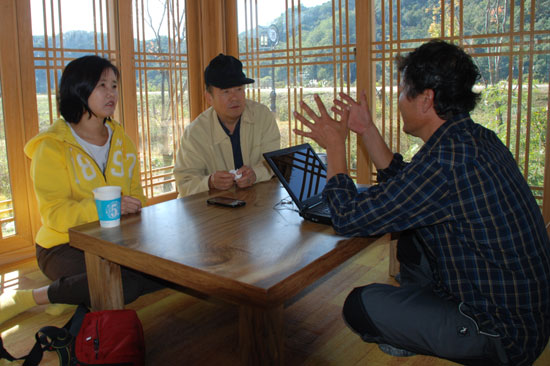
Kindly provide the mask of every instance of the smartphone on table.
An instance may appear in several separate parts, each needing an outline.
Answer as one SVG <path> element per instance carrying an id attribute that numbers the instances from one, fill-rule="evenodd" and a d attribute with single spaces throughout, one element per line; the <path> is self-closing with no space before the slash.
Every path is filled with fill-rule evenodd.
<path id="1" fill-rule="evenodd" d="M 232 208 L 244 206 L 246 203 L 245 201 L 229 197 L 217 196 L 219 197 L 212 197 L 208 199 L 207 198 L 207 203 L 211 205 L 215 205 L 227 207 L 232 207 Z"/>

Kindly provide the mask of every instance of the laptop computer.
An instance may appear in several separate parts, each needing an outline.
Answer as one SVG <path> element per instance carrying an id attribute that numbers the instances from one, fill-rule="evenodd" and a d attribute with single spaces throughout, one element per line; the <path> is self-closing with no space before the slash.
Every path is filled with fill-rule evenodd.
<path id="1" fill-rule="evenodd" d="M 322 192 L 325 186 L 327 174 L 325 165 L 310 145 L 308 143 L 266 153 L 263 154 L 265 159 L 286 190 L 298 209 L 300 215 L 305 219 L 315 222 L 331 225 L 331 217 L 327 203 L 322 197 Z"/>

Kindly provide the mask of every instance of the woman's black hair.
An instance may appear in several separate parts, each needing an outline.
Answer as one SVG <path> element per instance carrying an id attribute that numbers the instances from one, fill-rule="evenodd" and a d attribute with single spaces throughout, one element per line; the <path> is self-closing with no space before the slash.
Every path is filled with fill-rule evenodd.
<path id="1" fill-rule="evenodd" d="M 434 92 L 434 108 L 439 117 L 446 120 L 459 113 L 468 113 L 474 109 L 480 97 L 480 93 L 475 93 L 472 88 L 480 76 L 479 70 L 470 56 L 462 48 L 438 39 L 427 42 L 404 57 L 398 55 L 397 64 L 399 71 L 403 72 L 404 90 L 408 98 L 414 98 L 425 90 L 431 88 Z"/>
<path id="2" fill-rule="evenodd" d="M 103 72 L 107 69 L 113 70 L 117 79 L 119 78 L 119 70 L 109 60 L 95 55 L 88 55 L 76 59 L 68 63 L 63 71 L 57 96 L 58 107 L 60 113 L 66 121 L 73 123 L 78 123 L 86 111 L 91 118 L 93 113 L 88 104 L 88 100 L 92 92 L 96 86 Z"/>

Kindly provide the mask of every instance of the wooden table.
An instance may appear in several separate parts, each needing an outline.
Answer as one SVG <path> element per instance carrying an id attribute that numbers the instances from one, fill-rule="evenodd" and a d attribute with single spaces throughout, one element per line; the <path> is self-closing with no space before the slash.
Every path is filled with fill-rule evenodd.
<path id="1" fill-rule="evenodd" d="M 245 189 L 228 192 L 206 192 L 145 207 L 140 214 L 123 216 L 120 226 L 115 228 L 100 228 L 98 221 L 69 229 L 70 245 L 82 249 L 85 254 L 93 310 L 124 308 L 120 272 L 120 264 L 211 296 L 239 305 L 239 341 L 242 365 L 280 365 L 284 364 L 283 309 L 284 302 L 364 248 L 375 239 L 365 238 L 348 238 L 335 235 L 332 227 L 303 220 L 289 205 L 277 205 L 283 199 L 290 200 L 277 179 Z M 217 195 L 232 196 L 246 201 L 246 207 L 228 208 L 206 205 L 206 198 Z"/>

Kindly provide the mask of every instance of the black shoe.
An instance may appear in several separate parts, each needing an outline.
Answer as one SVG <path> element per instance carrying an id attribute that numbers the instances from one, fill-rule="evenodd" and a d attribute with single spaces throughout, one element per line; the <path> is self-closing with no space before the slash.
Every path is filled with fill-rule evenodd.
<path id="1" fill-rule="evenodd" d="M 407 357 L 414 356 L 417 354 L 404 349 L 397 348 L 388 344 L 378 344 L 379 349 L 383 352 L 389 355 L 399 357 Z"/>

